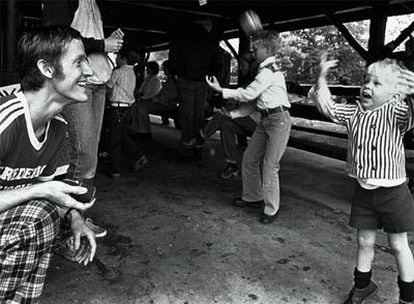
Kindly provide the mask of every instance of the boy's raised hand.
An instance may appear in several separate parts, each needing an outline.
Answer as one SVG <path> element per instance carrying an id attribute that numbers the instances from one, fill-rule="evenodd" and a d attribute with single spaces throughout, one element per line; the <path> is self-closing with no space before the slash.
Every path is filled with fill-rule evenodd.
<path id="1" fill-rule="evenodd" d="M 328 60 L 328 54 L 327 52 L 323 52 L 320 58 L 320 77 L 321 77 L 325 78 L 330 69 L 337 66 L 338 60 Z"/>
<path id="2" fill-rule="evenodd" d="M 414 72 L 411 71 L 406 69 L 401 69 L 398 83 L 401 89 L 401 91 L 403 94 L 410 95 L 414 94 Z"/>
<path id="3" fill-rule="evenodd" d="M 222 93 L 223 90 L 220 84 L 215 76 L 206 76 L 206 81 L 209 86 L 214 90 L 220 93 Z"/>

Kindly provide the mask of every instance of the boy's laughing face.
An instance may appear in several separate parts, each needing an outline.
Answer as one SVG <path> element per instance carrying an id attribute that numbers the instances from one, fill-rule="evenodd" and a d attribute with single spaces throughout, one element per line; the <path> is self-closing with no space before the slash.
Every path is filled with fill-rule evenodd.
<path id="1" fill-rule="evenodd" d="M 366 71 L 364 79 L 364 83 L 361 88 L 360 93 L 360 102 L 362 106 L 365 110 L 372 110 L 381 106 L 389 101 L 394 95 L 398 93 L 397 88 L 397 82 L 398 76 L 395 71 L 382 67 L 378 66 L 374 63 L 369 66 Z"/>

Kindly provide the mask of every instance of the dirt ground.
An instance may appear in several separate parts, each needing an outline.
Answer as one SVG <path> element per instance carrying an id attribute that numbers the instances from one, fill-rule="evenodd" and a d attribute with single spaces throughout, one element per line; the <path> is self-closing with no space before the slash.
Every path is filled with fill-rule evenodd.
<path id="1" fill-rule="evenodd" d="M 237 208 L 231 204 L 232 198 L 240 196 L 241 178 L 228 181 L 219 180 L 217 173 L 224 167 L 219 139 L 212 139 L 207 142 L 202 161 L 189 163 L 178 163 L 172 158 L 180 136 L 177 130 L 163 126 L 153 126 L 154 143 L 144 148 L 151 162 L 138 173 L 129 173 L 126 168 L 120 179 L 112 179 L 100 172 L 97 178 L 97 202 L 90 214 L 97 222 L 108 229 L 108 236 L 99 240 L 97 256 L 95 262 L 85 267 L 67 261 L 57 256 L 53 259 L 41 300 L 43 304 L 70 303 L 109 304 L 235 304 L 250 303 L 254 304 L 303 303 L 312 304 L 341 303 L 352 284 L 355 249 L 355 233 L 347 224 L 350 206 L 349 201 L 352 190 L 352 181 L 344 174 L 344 162 L 289 147 L 281 164 L 281 210 L 277 221 L 269 225 L 258 223 L 258 211 Z M 380 292 L 368 304 L 397 302 L 396 266 L 384 236 L 381 232 L 377 240 L 374 279 L 380 286 Z"/>

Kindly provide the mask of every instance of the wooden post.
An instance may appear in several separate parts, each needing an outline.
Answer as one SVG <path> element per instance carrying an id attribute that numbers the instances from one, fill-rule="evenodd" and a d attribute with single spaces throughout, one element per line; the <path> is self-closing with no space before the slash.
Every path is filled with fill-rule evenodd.
<path id="1" fill-rule="evenodd" d="M 239 43 L 238 56 L 239 54 L 238 61 L 238 86 L 242 86 L 246 84 L 250 79 L 248 74 L 243 74 L 241 71 L 240 66 L 243 54 L 247 51 L 248 51 L 250 47 L 250 43 L 249 40 L 241 29 L 239 31 Z"/>
<path id="2" fill-rule="evenodd" d="M 2 40 L 0 41 L 3 48 L 1 53 L 2 57 L 0 71 L 0 85 L 4 85 L 13 83 L 17 81 L 17 76 L 15 72 L 15 56 L 17 47 L 16 46 L 16 32 L 17 22 L 16 13 L 17 15 L 16 6 L 16 0 L 7 0 L 7 2 L 3 3 L 1 9 L 6 9 L 5 17 L 6 21 L 5 23 L 5 28 L 2 32 L 1 38 Z"/>
<path id="3" fill-rule="evenodd" d="M 6 56 L 5 69 L 6 71 L 11 72 L 15 70 L 15 65 L 16 43 L 16 22 L 17 24 L 16 15 L 16 0 L 7 0 L 7 14 L 6 18 L 7 18 L 6 34 L 7 40 L 6 47 L 6 51 L 5 58 Z"/>
<path id="4" fill-rule="evenodd" d="M 385 33 L 386 29 L 387 17 L 388 2 L 378 1 L 380 2 L 373 3 L 372 13 L 370 25 L 370 29 L 368 47 L 368 57 L 367 64 L 369 64 L 384 57 L 384 53 Z"/>

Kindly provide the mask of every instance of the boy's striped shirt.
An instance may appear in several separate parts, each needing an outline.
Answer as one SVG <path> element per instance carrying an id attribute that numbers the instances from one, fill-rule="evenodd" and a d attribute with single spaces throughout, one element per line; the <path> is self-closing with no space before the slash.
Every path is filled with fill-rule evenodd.
<path id="1" fill-rule="evenodd" d="M 406 131 L 413 127 L 413 111 L 412 98 L 408 102 L 393 100 L 371 111 L 366 111 L 358 104 L 335 104 L 334 109 L 336 120 L 347 127 L 349 137 L 347 151 L 347 168 L 349 175 L 353 176 L 359 179 L 371 179 L 394 180 L 401 179 L 406 177 L 405 164 L 405 153 L 403 143 L 403 136 Z"/>

